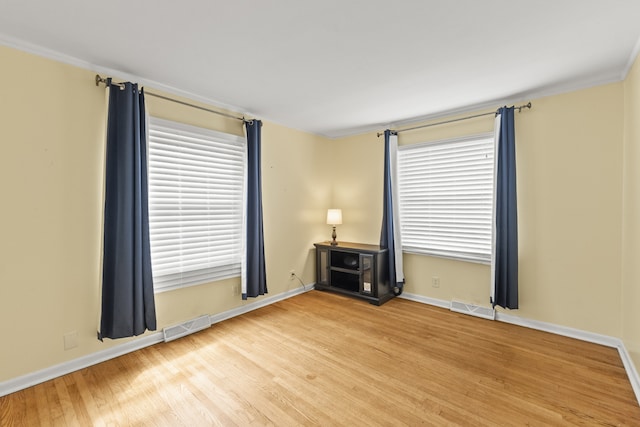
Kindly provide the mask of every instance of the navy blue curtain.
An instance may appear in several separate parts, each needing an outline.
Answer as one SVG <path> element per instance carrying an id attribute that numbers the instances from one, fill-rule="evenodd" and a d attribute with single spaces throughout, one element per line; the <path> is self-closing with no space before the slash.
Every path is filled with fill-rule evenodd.
<path id="1" fill-rule="evenodd" d="M 267 293 L 266 272 L 264 250 L 263 221 L 261 173 L 261 131 L 262 123 L 259 119 L 245 122 L 247 137 L 247 188 L 246 217 L 246 256 L 242 299 L 246 300 L 249 297 L 256 297 Z"/>
<path id="2" fill-rule="evenodd" d="M 385 130 L 384 135 L 385 140 L 384 155 L 383 198 L 383 214 L 380 241 L 380 247 L 388 249 L 388 269 L 389 285 L 395 295 L 400 295 L 403 289 L 404 279 L 398 279 L 397 274 L 396 258 L 395 254 L 396 250 L 396 239 L 394 233 L 394 212 L 393 187 L 393 180 L 391 164 L 390 139 L 391 135 L 396 135 L 389 130 Z"/>
<path id="3" fill-rule="evenodd" d="M 515 132 L 514 121 L 514 107 L 504 107 L 497 110 L 501 117 L 498 133 L 496 158 L 497 165 L 495 195 L 495 226 L 494 261 L 494 298 L 491 302 L 494 307 L 498 305 L 504 308 L 518 309 L 518 240 L 516 174 Z"/>
<path id="4" fill-rule="evenodd" d="M 139 335 L 148 330 L 156 330 L 156 320 L 149 237 L 147 165 L 145 111 L 144 93 L 137 85 L 128 82 L 121 85 L 114 85 L 108 78 L 109 94 L 106 152 L 106 161 L 102 301 L 99 339 L 108 338 L 114 339 Z"/>

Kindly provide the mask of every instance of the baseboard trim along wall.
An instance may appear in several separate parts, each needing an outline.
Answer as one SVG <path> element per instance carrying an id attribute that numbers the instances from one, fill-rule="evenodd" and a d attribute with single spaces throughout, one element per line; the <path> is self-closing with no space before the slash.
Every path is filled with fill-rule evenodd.
<path id="1" fill-rule="evenodd" d="M 640 405 L 640 378 L 632 360 L 621 339 L 545 322 L 520 317 L 500 312 L 495 312 L 495 320 L 555 334 L 572 338 L 617 349 L 619 353 L 637 400 Z M 399 297 L 409 300 L 435 306 L 446 309 L 450 309 L 452 302 L 409 293 L 403 293 Z"/>
<path id="2" fill-rule="evenodd" d="M 157 331 L 143 336 L 134 340 L 72 360 L 2 382 L 0 382 L 0 397 L 13 393 L 44 382 L 70 373 L 120 356 L 135 351 L 164 341 L 164 335 L 162 331 Z M 315 288 L 313 283 L 303 288 L 298 288 L 272 296 L 259 299 L 251 303 L 214 315 L 210 315 L 211 323 L 214 324 L 233 317 L 238 316 L 274 303 L 309 291 Z"/>
<path id="3" fill-rule="evenodd" d="M 162 342 L 164 339 L 162 331 L 158 332 L 154 332 L 120 345 L 59 364 L 0 383 L 0 397 L 44 382 L 78 370 L 106 361 L 131 352 Z"/>
<path id="4" fill-rule="evenodd" d="M 0 397 L 111 359 L 164 341 L 163 331 L 159 331 L 111 348 L 84 356 L 73 360 L 5 381 L 0 383 Z M 496 312 L 496 320 L 573 338 L 617 349 L 637 399 L 640 404 L 640 378 L 633 362 L 622 341 L 617 338 L 544 322 L 522 318 L 504 313 Z M 314 289 L 314 283 L 303 288 L 299 288 L 269 297 L 263 298 L 251 303 L 218 314 L 210 315 L 211 324 L 214 324 L 249 312 L 309 291 Z M 404 292 L 400 297 L 405 299 L 446 309 L 450 309 L 451 303 L 447 301 Z"/>

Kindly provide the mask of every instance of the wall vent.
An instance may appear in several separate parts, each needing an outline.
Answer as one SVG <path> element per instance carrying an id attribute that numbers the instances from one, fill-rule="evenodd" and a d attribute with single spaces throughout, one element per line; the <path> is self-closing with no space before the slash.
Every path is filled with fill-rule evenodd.
<path id="1" fill-rule="evenodd" d="M 211 325 L 210 316 L 204 315 L 188 321 L 187 321 L 177 325 L 170 326 L 163 329 L 164 337 L 164 341 L 168 342 L 193 333 L 210 327 Z"/>
<path id="2" fill-rule="evenodd" d="M 487 319 L 491 320 L 495 320 L 495 310 L 491 308 L 474 305 L 456 301 L 451 302 L 450 310 L 452 311 L 470 315 Z"/>

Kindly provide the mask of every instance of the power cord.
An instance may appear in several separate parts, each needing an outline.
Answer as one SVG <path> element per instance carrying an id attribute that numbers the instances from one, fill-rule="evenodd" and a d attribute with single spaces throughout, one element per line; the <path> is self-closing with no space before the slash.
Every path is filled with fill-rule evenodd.
<path id="1" fill-rule="evenodd" d="M 292 276 L 296 278 L 300 282 L 302 286 L 304 291 L 306 291 L 306 286 L 299 276 L 298 276 L 294 273 L 292 273 Z"/>

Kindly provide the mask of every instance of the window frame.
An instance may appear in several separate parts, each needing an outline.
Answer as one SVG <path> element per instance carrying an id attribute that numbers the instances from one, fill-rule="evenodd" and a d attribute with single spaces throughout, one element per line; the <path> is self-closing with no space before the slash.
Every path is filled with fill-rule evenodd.
<path id="1" fill-rule="evenodd" d="M 397 162 L 398 172 L 398 198 L 403 246 L 403 252 L 489 265 L 491 264 L 492 241 L 493 229 L 492 225 L 493 211 L 493 200 L 495 189 L 495 136 L 493 132 L 485 132 L 464 136 L 402 145 L 398 146 L 398 158 Z M 409 221 L 407 221 L 407 209 L 402 207 L 407 204 L 406 189 L 406 166 L 403 167 L 407 157 L 412 151 L 416 154 L 427 151 L 431 148 L 455 144 L 466 144 L 475 141 L 483 141 L 483 150 L 490 152 L 490 156 L 487 161 L 484 180 L 490 180 L 490 191 L 484 195 L 481 204 L 485 214 L 484 225 L 481 230 L 484 236 L 483 241 L 484 251 L 480 252 L 476 249 L 467 248 L 466 250 L 446 250 L 425 244 L 426 238 L 422 242 L 424 246 L 415 245 L 415 238 L 410 237 L 411 233 L 407 231 Z M 425 234 L 429 233 L 426 225 L 423 229 Z M 415 220 L 411 222 L 411 226 L 415 226 Z M 426 222 L 430 221 L 427 216 Z"/>
<path id="2" fill-rule="evenodd" d="M 152 267 L 154 282 L 154 292 L 159 293 L 213 282 L 226 279 L 240 277 L 243 254 L 246 172 L 247 165 L 246 138 L 236 135 L 153 116 L 148 116 L 147 148 L 148 152 L 149 220 Z M 220 147 L 208 149 L 210 157 L 202 156 L 200 162 L 224 152 L 221 147 L 228 148 L 233 147 L 233 157 L 241 156 L 241 171 L 236 171 L 228 174 L 240 180 L 234 181 L 236 186 L 231 210 L 238 214 L 232 221 L 233 227 L 229 233 L 237 238 L 233 251 L 233 262 L 205 268 L 187 268 L 172 274 L 156 275 L 158 257 L 154 254 L 159 248 L 155 243 L 154 233 L 159 227 L 159 223 L 153 220 L 161 215 L 157 212 L 158 192 L 154 189 L 157 185 L 158 166 L 153 164 L 159 162 L 154 133 L 169 131 L 179 138 L 202 138 L 198 143 L 202 145 L 203 141 L 216 142 Z M 207 236 L 211 236 L 212 230 L 210 224 Z M 202 277 L 197 279 L 197 272 L 202 272 Z M 212 201 L 216 196 L 208 192 Z M 211 263 L 212 256 L 204 257 Z M 174 279 L 165 284 L 171 275 Z M 176 144 L 173 149 L 179 150 Z M 159 281 L 160 276 L 165 279 Z M 233 163 L 238 163 L 236 158 Z M 184 218 L 184 214 L 179 217 Z"/>

